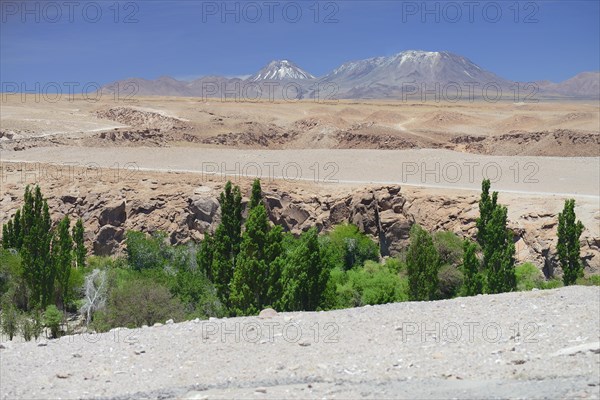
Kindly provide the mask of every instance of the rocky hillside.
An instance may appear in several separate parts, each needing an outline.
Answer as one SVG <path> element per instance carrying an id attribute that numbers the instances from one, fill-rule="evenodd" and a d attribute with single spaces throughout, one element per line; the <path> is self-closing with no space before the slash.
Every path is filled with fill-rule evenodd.
<path id="1" fill-rule="evenodd" d="M 89 174 L 74 174 L 72 178 L 41 181 L 41 186 L 56 220 L 66 214 L 84 219 L 86 230 L 86 237 L 90 250 L 97 254 L 106 255 L 118 253 L 123 247 L 124 234 L 128 230 L 151 232 L 158 230 L 167 232 L 172 244 L 203 240 L 204 234 L 213 232 L 220 220 L 218 196 L 225 183 L 223 179 L 203 180 L 195 174 L 135 172 L 103 170 L 99 179 Z M 271 221 L 294 233 L 299 233 L 315 226 L 320 230 L 327 230 L 336 225 L 347 222 L 353 223 L 379 243 L 383 254 L 395 255 L 407 245 L 410 227 L 416 222 L 431 231 L 448 230 L 463 236 L 474 236 L 478 210 L 478 193 L 464 192 L 440 194 L 430 190 L 419 190 L 397 186 L 345 187 L 337 185 L 311 185 L 307 183 L 275 181 L 262 183 Z M 558 267 L 555 255 L 557 215 L 550 211 L 539 212 L 539 207 L 525 208 L 512 218 L 509 225 L 515 234 L 518 262 L 532 261 L 547 274 Z M 582 253 L 587 273 L 600 273 L 600 238 L 593 228 L 593 223 L 585 220 L 587 227 L 582 236 Z M 5 222 L 21 204 L 24 187 L 22 183 L 10 182 L 3 185 L 3 195 L 0 199 L 0 223 Z M 249 194 L 251 181 L 245 180 L 239 182 L 244 194 Z"/>

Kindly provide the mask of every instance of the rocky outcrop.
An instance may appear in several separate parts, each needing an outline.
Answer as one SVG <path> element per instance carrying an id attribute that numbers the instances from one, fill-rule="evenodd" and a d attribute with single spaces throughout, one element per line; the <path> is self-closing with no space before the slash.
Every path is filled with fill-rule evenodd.
<path id="1" fill-rule="evenodd" d="M 415 191 L 403 192 L 399 186 L 379 186 L 348 190 L 313 191 L 281 184 L 263 184 L 265 203 L 270 220 L 292 234 L 299 234 L 314 226 L 320 231 L 326 231 L 341 223 L 352 223 L 379 243 L 383 255 L 395 255 L 408 245 L 409 233 L 412 224 L 418 223 L 430 231 L 445 230 L 454 232 L 463 237 L 474 237 L 476 230 L 476 219 L 479 215 L 477 194 L 447 196 Z M 221 219 L 218 196 L 223 188 L 224 182 L 202 184 L 189 180 L 185 181 L 176 176 L 166 183 L 144 177 L 130 184 L 120 183 L 94 186 L 86 192 L 76 181 L 71 186 L 58 185 L 42 188 L 48 199 L 55 221 L 63 215 L 83 218 L 86 228 L 86 238 L 90 250 L 99 255 L 115 254 L 123 249 L 125 232 L 130 229 L 147 232 L 162 231 L 167 233 L 171 243 L 176 244 L 202 240 L 207 233 L 213 233 Z M 530 211 L 510 220 L 509 228 L 514 232 L 517 262 L 533 262 L 548 276 L 560 271 L 555 257 L 557 214 Z M 600 273 L 600 239 L 585 229 L 582 239 L 581 254 L 588 273 Z M 0 201 L 1 215 L 12 215 L 18 206 L 22 190 L 10 190 Z M 250 186 L 248 182 L 242 189 L 242 195 L 250 196 Z"/>

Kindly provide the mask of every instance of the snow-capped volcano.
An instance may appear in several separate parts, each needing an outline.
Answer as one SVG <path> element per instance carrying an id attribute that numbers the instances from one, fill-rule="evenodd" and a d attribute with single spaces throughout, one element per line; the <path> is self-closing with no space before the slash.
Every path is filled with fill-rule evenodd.
<path id="1" fill-rule="evenodd" d="M 302 80 L 315 79 L 315 76 L 302 69 L 292 62 L 287 60 L 276 60 L 271 62 L 247 80 L 254 82 L 268 80 Z"/>
<path id="2" fill-rule="evenodd" d="M 335 81 L 341 81 L 348 83 L 376 82 L 380 84 L 397 84 L 401 82 L 434 82 L 443 84 L 449 82 L 495 82 L 503 84 L 504 80 L 489 72 L 484 70 L 466 58 L 449 52 L 435 52 L 408 50 L 389 57 L 378 57 L 357 61 L 345 63 L 327 75 L 325 79 Z"/>

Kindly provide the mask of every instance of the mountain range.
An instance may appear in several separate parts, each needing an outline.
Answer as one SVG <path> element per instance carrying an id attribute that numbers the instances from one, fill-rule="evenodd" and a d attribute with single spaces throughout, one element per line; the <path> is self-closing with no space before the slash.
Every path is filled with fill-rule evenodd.
<path id="1" fill-rule="evenodd" d="M 483 69 L 465 57 L 445 51 L 434 52 L 410 50 L 386 57 L 377 57 L 345 63 L 321 77 L 317 77 L 288 60 L 276 60 L 269 63 L 259 71 L 244 79 L 219 76 L 207 76 L 190 81 L 179 80 L 166 76 L 153 80 L 131 78 L 110 83 L 102 87 L 102 91 L 113 93 L 116 89 L 123 94 L 174 96 L 247 99 L 251 100 L 280 98 L 293 99 L 311 98 L 330 99 L 365 99 L 448 100 L 452 101 L 479 98 L 512 98 L 517 102 L 541 98 L 569 98 L 600 99 L 600 72 L 583 72 L 563 82 L 555 83 L 547 81 L 517 82 L 506 79 Z"/>

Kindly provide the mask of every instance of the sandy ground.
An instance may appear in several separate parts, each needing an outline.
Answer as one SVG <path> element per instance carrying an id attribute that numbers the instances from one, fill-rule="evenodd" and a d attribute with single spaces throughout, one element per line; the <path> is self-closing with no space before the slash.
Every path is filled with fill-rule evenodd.
<path id="1" fill-rule="evenodd" d="M 33 148 L 18 152 L 6 151 L 0 152 L 0 161 L 16 161 L 54 163 L 65 169 L 67 165 L 92 166 L 96 165 L 102 168 L 129 166 L 134 169 L 161 171 L 195 172 L 203 176 L 214 175 L 225 177 L 260 177 L 264 180 L 283 179 L 291 183 L 302 181 L 317 183 L 390 183 L 414 186 L 479 190 L 482 179 L 486 177 L 492 180 L 494 189 L 506 192 L 569 196 L 599 200 L 600 192 L 600 157 L 568 157 L 487 156 L 437 149 L 407 150 L 370 150 L 366 149 L 340 150 L 323 149 L 299 150 L 257 150 L 125 147 L 109 148 L 62 147 L 52 148 Z"/>
<path id="2" fill-rule="evenodd" d="M 212 147 L 225 146 L 240 148 L 383 148 L 388 149 L 411 148 L 452 148 L 461 151 L 503 155 L 545 155 L 568 156 L 579 155 L 600 156 L 600 113 L 596 102 L 544 103 L 429 102 L 421 103 L 394 101 L 304 101 L 296 102 L 274 101 L 222 101 L 214 99 L 158 97 L 116 98 L 101 96 L 97 101 L 64 95 L 57 98 L 1 94 L 0 130 L 13 133 L 20 139 L 59 137 L 72 141 L 80 141 L 83 145 L 98 144 L 111 146 L 132 145 L 130 137 L 118 143 L 98 139 L 97 132 L 161 128 L 159 136 L 171 145 Z M 166 129 L 165 123 L 177 126 L 175 130 Z"/>
<path id="3" fill-rule="evenodd" d="M 599 398 L 600 384 L 600 289 L 596 287 L 569 287 L 554 290 L 488 295 L 434 302 L 410 302 L 317 313 L 284 313 L 268 318 L 252 317 L 196 321 L 130 330 L 117 330 L 101 335 L 83 334 L 49 341 L 21 343 L 9 342 L 0 351 L 1 399 L 96 398 L 119 399 L 165 398 L 200 399 L 240 398 L 317 398 L 321 399 L 382 398 Z"/>

